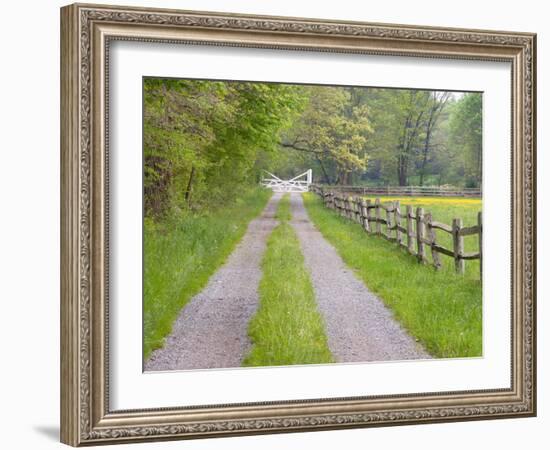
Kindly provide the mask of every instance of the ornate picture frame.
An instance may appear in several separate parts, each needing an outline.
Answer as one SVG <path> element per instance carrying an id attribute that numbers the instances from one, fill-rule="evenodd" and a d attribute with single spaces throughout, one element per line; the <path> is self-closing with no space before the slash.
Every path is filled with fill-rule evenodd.
<path id="1" fill-rule="evenodd" d="M 440 28 L 217 13 L 75 4 L 61 8 L 61 405 L 61 441 L 73 446 L 159 440 L 334 429 L 344 428 L 535 416 L 536 412 L 536 185 L 536 101 L 536 35 L 528 33 Z M 198 43 L 206 45 L 452 59 L 471 61 L 503 61 L 511 64 L 512 196 L 511 255 L 511 385 L 507 388 L 378 396 L 282 401 L 233 404 L 115 411 L 109 407 L 109 266 L 108 214 L 109 208 L 109 150 L 108 69 L 110 44 L 118 40 L 169 43 Z"/>

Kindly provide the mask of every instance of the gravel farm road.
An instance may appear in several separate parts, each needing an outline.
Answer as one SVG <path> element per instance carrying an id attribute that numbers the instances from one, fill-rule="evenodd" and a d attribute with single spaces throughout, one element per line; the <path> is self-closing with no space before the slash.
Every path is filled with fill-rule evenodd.
<path id="1" fill-rule="evenodd" d="M 334 248 L 312 224 L 305 209 L 301 195 L 291 195 L 292 219 L 291 223 L 299 238 L 307 267 L 310 273 L 319 309 L 324 318 L 329 347 L 335 359 L 338 363 L 420 359 L 431 358 L 414 339 L 395 320 L 392 313 L 377 296 L 372 293 L 344 262 Z"/>
<path id="2" fill-rule="evenodd" d="M 205 288 L 182 309 L 163 348 L 154 351 L 144 366 L 146 371 L 158 371 L 239 367 L 252 346 L 247 333 L 249 321 L 256 312 L 259 302 L 258 288 L 262 276 L 261 261 L 266 248 L 266 241 L 278 222 L 274 216 L 282 194 L 275 193 L 261 215 L 250 223 L 243 238 L 226 262 L 211 278 Z M 377 296 L 373 294 L 343 261 L 335 249 L 314 226 L 307 214 L 300 194 L 291 194 L 292 225 L 299 239 L 306 266 L 310 274 L 315 293 L 319 311 L 323 315 L 329 347 L 337 363 L 419 359 L 427 359 L 431 356 L 395 320 L 392 313 Z"/>

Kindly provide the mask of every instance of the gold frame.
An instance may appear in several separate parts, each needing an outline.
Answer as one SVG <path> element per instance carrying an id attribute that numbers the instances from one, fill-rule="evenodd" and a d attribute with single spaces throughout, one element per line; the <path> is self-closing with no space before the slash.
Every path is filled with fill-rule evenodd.
<path id="1" fill-rule="evenodd" d="M 328 429 L 527 416 L 536 415 L 535 255 L 535 138 L 536 34 L 524 33 L 427 27 L 199 12 L 76 4 L 61 8 L 61 384 L 61 441 L 73 446 L 136 441 L 320 430 Z M 280 402 L 150 410 L 110 411 L 108 397 L 108 298 L 107 235 L 108 219 L 107 174 L 108 152 L 107 69 L 109 42 L 116 39 L 127 40 L 210 44 L 215 45 L 443 58 L 508 61 L 512 67 L 512 200 L 512 382 L 509 389 Z"/>

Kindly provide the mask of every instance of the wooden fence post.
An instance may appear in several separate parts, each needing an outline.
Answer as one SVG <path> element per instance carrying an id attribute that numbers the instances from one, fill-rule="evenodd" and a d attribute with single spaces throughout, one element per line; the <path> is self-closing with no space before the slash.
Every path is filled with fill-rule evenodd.
<path id="1" fill-rule="evenodd" d="M 381 222 L 380 203 L 380 199 L 376 197 L 375 202 L 375 207 L 376 227 L 376 233 L 381 236 Z"/>
<path id="2" fill-rule="evenodd" d="M 427 227 L 427 234 L 430 241 L 432 260 L 434 266 L 438 271 L 441 267 L 441 264 L 439 254 L 435 249 L 436 239 L 436 233 L 432 226 L 432 214 L 430 213 L 425 214 L 425 219 Z"/>
<path id="3" fill-rule="evenodd" d="M 366 215 L 365 228 L 368 233 L 370 233 L 374 230 L 372 230 L 371 219 L 371 210 L 372 212 L 371 205 L 371 200 L 367 198 L 366 203 Z"/>
<path id="4" fill-rule="evenodd" d="M 460 231 L 463 225 L 463 221 L 459 218 L 454 218 L 452 224 L 453 249 L 455 264 L 455 268 L 456 272 L 460 274 L 464 274 L 465 264 L 464 260 L 460 258 L 464 251 L 464 240 L 463 236 L 460 236 Z"/>
<path id="5" fill-rule="evenodd" d="M 386 234 L 388 238 L 391 238 L 392 232 L 391 228 L 392 226 L 391 216 L 391 212 L 390 212 L 393 205 L 392 203 L 385 211 L 386 213 Z"/>
<path id="6" fill-rule="evenodd" d="M 354 222 L 361 223 L 361 199 L 358 197 L 354 197 L 353 200 L 353 218 Z"/>
<path id="7" fill-rule="evenodd" d="M 399 246 L 402 244 L 402 235 L 400 230 L 401 222 L 400 202 L 395 200 L 394 205 L 394 221 L 396 228 L 396 240 Z"/>
<path id="8" fill-rule="evenodd" d="M 417 255 L 419 262 L 424 263 L 426 258 L 425 257 L 425 245 L 423 241 L 425 233 L 424 213 L 424 209 L 419 206 L 416 210 L 416 227 L 417 249 Z"/>
<path id="9" fill-rule="evenodd" d="M 413 214 L 413 209 L 411 205 L 407 205 L 406 207 L 407 225 L 407 246 L 409 253 L 414 254 L 413 237 L 413 220 L 412 222 Z"/>
<path id="10" fill-rule="evenodd" d="M 355 206 L 355 213 L 354 220 L 358 223 L 362 224 L 361 204 L 361 200 L 360 197 L 356 197 L 354 198 Z"/>
<path id="11" fill-rule="evenodd" d="M 346 219 L 347 218 L 348 210 L 348 199 L 345 195 L 343 198 L 343 215 Z"/>
<path id="12" fill-rule="evenodd" d="M 478 241 L 479 251 L 480 259 L 479 257 L 480 271 L 480 279 L 482 282 L 483 270 L 483 254 L 482 237 L 483 233 L 482 218 L 482 212 L 480 211 L 477 218 L 478 220 Z"/>
<path id="13" fill-rule="evenodd" d="M 347 201 L 345 196 L 342 196 L 340 200 L 341 204 L 341 215 L 344 217 L 346 217 L 347 212 L 346 211 L 347 205 Z"/>

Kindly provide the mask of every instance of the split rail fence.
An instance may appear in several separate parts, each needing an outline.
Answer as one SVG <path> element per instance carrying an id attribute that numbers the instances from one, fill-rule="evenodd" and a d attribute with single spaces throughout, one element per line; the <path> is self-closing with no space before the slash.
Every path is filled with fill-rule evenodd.
<path id="1" fill-rule="evenodd" d="M 346 196 L 332 192 L 326 192 L 318 186 L 312 185 L 311 190 L 322 198 L 325 206 L 336 211 L 342 216 L 360 224 L 367 233 L 378 235 L 407 249 L 409 253 L 416 256 L 419 263 L 428 264 L 427 250 L 431 252 L 431 263 L 437 270 L 441 268 L 441 255 L 453 258 L 456 272 L 464 275 L 466 260 L 480 260 L 480 280 L 482 276 L 482 238 L 483 232 L 481 211 L 477 217 L 477 225 L 467 227 L 463 226 L 463 221 L 459 218 L 453 219 L 452 225 L 445 224 L 434 220 L 430 212 L 426 212 L 421 206 L 413 210 L 412 206 L 407 205 L 405 212 L 401 211 L 400 201 L 395 201 L 382 203 L 378 197 L 373 201 L 359 197 Z M 464 252 L 464 236 L 478 235 L 479 252 Z M 440 230 L 452 235 L 453 248 L 449 249 L 439 244 L 435 230 Z"/>
<path id="2" fill-rule="evenodd" d="M 420 186 L 382 186 L 378 187 L 368 186 L 343 186 L 330 186 L 330 189 L 335 192 L 351 194 L 395 196 L 415 196 L 419 197 L 424 196 L 449 197 L 468 197 L 477 198 L 481 197 L 481 189 L 477 188 L 469 188 Z M 329 186 L 324 185 L 325 191 Z M 323 185 L 317 186 L 323 188 Z"/>

